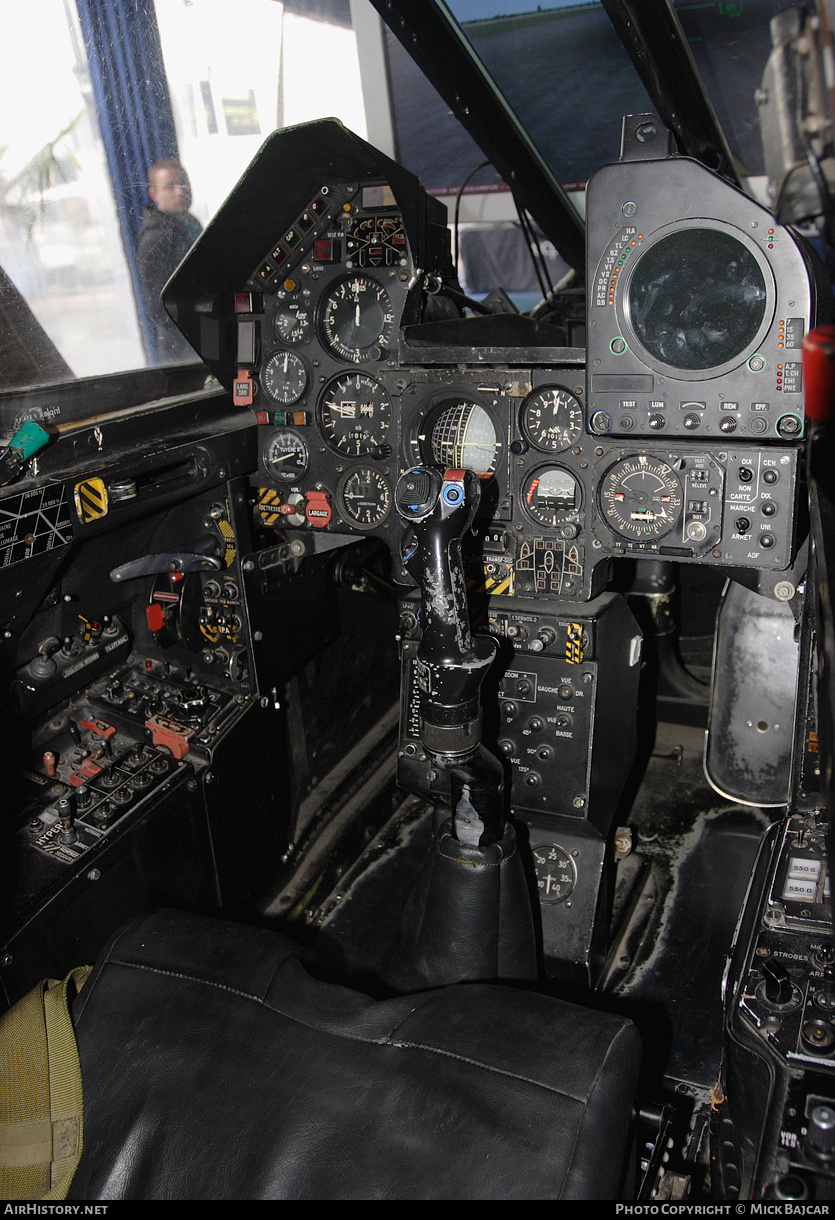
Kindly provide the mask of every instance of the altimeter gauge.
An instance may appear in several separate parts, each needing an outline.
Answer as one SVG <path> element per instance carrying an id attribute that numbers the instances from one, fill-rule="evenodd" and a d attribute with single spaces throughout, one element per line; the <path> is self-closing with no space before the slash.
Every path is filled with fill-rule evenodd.
<path id="1" fill-rule="evenodd" d="M 560 452 L 577 443 L 584 431 L 584 411 L 577 397 L 561 386 L 546 386 L 537 390 L 527 399 L 522 408 L 521 418 L 522 428 L 530 443 L 544 452 Z"/>
<path id="2" fill-rule="evenodd" d="M 638 455 L 622 459 L 607 470 L 601 481 L 599 492 L 599 502 L 602 515 L 609 527 L 622 537 L 631 541 L 648 541 L 662 538 L 674 529 L 681 516 L 683 495 L 681 483 L 674 469 L 665 461 L 655 455 Z"/>
<path id="3" fill-rule="evenodd" d="M 361 372 L 345 372 L 334 378 L 325 388 L 320 399 L 319 412 L 320 425 L 325 439 L 337 453 L 353 457 L 371 456 L 377 458 L 390 455 L 388 440 L 391 421 L 391 401 L 383 386 L 373 377 Z"/>

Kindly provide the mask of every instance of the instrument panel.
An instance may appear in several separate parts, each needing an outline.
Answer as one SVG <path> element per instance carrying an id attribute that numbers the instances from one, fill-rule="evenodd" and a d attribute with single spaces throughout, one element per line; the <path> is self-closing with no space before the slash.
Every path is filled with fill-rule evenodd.
<path id="1" fill-rule="evenodd" d="M 402 561 L 405 527 L 393 509 L 393 489 L 401 472 L 418 463 L 475 470 L 481 477 L 482 501 L 470 542 L 474 584 L 489 593 L 588 601 L 604 589 L 613 557 L 664 558 L 775 573 L 772 590 L 796 559 L 799 444 L 803 434 L 802 374 L 793 354 L 815 320 L 815 278 L 799 243 L 762 209 L 702 167 L 680 158 L 608 166 L 589 188 L 589 353 L 574 349 L 502 348 L 500 364 L 482 350 L 461 344 L 458 362 L 403 342 L 404 327 L 415 320 L 415 299 L 425 300 L 427 285 L 394 191 L 386 180 L 321 180 L 294 222 L 276 234 L 235 295 L 238 366 L 233 397 L 256 413 L 259 426 L 258 511 L 263 524 L 286 539 L 297 530 L 348 538 L 372 535 L 388 543 L 399 583 L 412 584 Z M 688 215 L 695 199 L 704 217 Z"/>

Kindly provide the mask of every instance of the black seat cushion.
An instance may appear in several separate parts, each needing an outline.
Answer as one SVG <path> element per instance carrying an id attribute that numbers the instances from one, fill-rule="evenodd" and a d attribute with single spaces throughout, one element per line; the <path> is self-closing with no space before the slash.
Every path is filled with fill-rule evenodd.
<path id="1" fill-rule="evenodd" d="M 69 1197 L 76 1199 L 299 1199 L 612 1198 L 621 1188 L 640 1053 L 637 1031 L 629 1021 L 512 987 L 468 983 L 382 1001 L 316 978 L 297 945 L 272 931 L 164 910 L 127 926 L 110 943 L 73 1008 L 84 1084 L 84 1151 Z"/>

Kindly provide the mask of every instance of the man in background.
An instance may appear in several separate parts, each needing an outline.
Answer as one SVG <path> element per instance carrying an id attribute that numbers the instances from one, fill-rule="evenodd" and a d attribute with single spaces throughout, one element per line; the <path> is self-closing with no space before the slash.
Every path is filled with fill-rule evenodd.
<path id="1" fill-rule="evenodd" d="M 166 157 L 153 162 L 148 172 L 148 193 L 152 202 L 144 208 L 138 247 L 138 264 L 147 310 L 157 332 L 158 342 L 158 362 L 165 363 L 197 359 L 196 355 L 163 309 L 160 299 L 162 289 L 203 229 L 200 223 L 189 211 L 192 201 L 190 182 L 185 170 L 175 158 Z"/>

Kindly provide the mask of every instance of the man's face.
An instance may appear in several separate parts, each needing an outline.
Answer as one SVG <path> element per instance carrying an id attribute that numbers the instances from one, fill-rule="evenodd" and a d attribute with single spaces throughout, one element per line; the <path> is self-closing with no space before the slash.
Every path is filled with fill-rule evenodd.
<path id="1" fill-rule="evenodd" d="M 183 216 L 188 212 L 192 202 L 191 190 L 188 176 L 184 170 L 165 168 L 154 171 L 153 183 L 149 188 L 149 196 L 160 211 L 176 216 Z"/>

